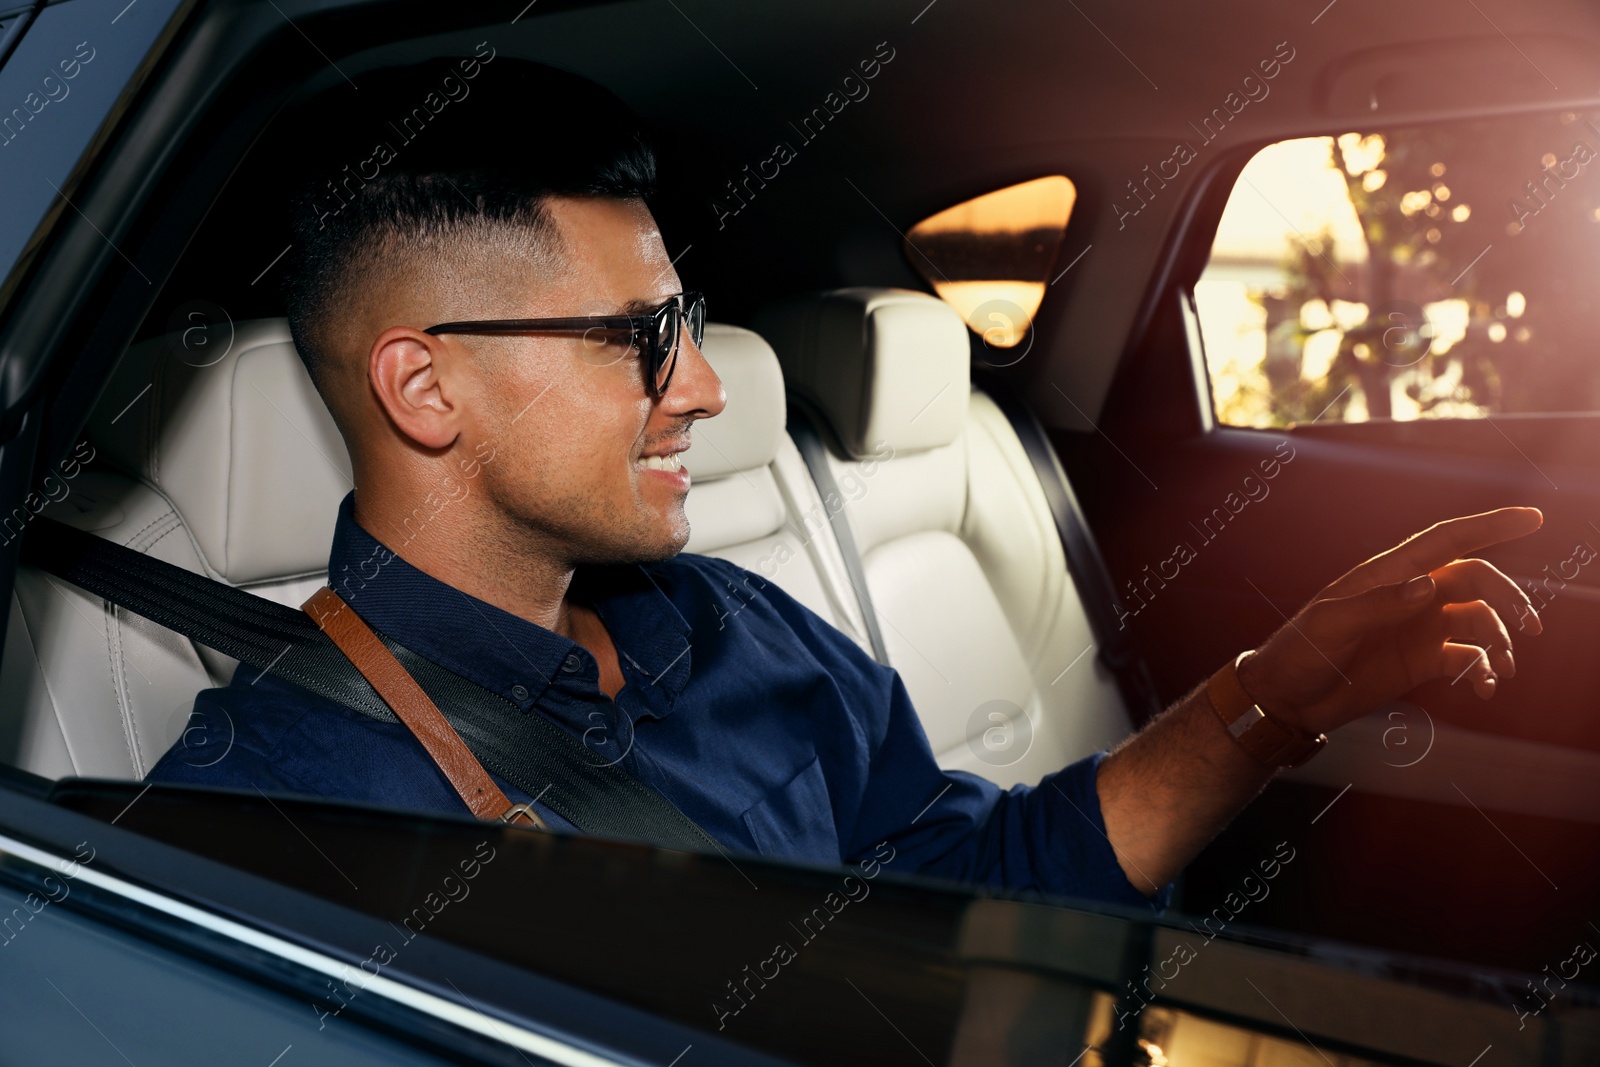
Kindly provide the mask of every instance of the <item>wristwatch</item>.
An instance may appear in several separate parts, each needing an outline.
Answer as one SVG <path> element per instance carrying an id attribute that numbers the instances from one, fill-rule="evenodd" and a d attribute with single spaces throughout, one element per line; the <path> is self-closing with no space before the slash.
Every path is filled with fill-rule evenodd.
<path id="1" fill-rule="evenodd" d="M 1207 685 L 1207 694 L 1213 708 L 1230 736 L 1255 760 L 1269 767 L 1290 768 L 1304 764 L 1327 744 L 1327 736 L 1321 733 L 1313 735 L 1292 727 L 1264 711 L 1248 694 L 1239 679 L 1238 668 L 1252 652 L 1248 649 L 1212 676 Z"/>

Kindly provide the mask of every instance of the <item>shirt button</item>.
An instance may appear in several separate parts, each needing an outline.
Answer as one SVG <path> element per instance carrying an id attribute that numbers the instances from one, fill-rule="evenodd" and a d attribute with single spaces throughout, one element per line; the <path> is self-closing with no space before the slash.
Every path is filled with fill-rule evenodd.
<path id="1" fill-rule="evenodd" d="M 527 700 L 529 697 L 529 690 L 521 684 L 516 684 L 511 689 L 511 693 L 514 698 L 519 701 Z"/>
<path id="2" fill-rule="evenodd" d="M 579 657 L 576 653 L 569 653 L 562 663 L 561 668 L 564 672 L 571 673 L 577 672 L 581 667 L 581 661 Z"/>

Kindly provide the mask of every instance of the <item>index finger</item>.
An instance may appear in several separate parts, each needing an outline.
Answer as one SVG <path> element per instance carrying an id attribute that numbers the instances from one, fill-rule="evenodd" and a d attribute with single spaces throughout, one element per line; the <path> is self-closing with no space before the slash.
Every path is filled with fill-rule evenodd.
<path id="1" fill-rule="evenodd" d="M 1425 574 L 1473 552 L 1532 533 L 1542 526 L 1543 516 L 1539 509 L 1528 507 L 1509 507 L 1440 522 L 1361 565 L 1357 570 L 1364 572 L 1363 577 L 1377 584 L 1391 584 Z"/>

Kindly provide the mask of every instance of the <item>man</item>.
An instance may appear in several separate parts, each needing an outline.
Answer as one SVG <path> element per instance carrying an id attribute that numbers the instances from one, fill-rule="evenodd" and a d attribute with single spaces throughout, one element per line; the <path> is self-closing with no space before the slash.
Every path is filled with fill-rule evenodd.
<path id="1" fill-rule="evenodd" d="M 620 104 L 571 77 L 483 52 L 477 60 L 434 62 L 361 80 L 369 118 L 321 115 L 331 177 L 304 185 L 295 205 L 288 310 L 297 345 L 349 448 L 356 490 L 340 506 L 328 581 L 366 623 L 423 656 L 498 693 L 526 714 L 546 716 L 670 801 L 726 847 L 824 863 L 857 860 L 887 842 L 901 871 L 1160 906 L 1171 879 L 1292 755 L 1303 756 L 1312 739 L 1435 677 L 1465 678 L 1484 699 L 1516 669 L 1503 616 L 1533 611 L 1522 591 L 1487 563 L 1458 557 L 1539 527 L 1538 511 L 1513 508 L 1443 523 L 1345 574 L 1212 690 L 1197 689 L 1124 745 L 1007 792 L 971 775 L 940 772 L 899 677 L 780 590 L 723 561 L 680 553 L 689 535 L 683 504 L 689 485 L 675 458 L 692 443 L 692 424 L 724 409 L 723 388 L 696 346 L 693 312 L 647 206 L 655 165 Z M 198 768 L 169 752 L 151 778 L 349 798 L 413 809 L 461 812 L 447 780 L 405 728 L 364 717 L 269 676 L 243 670 L 230 687 L 200 694 L 197 711 L 227 708 L 240 733 L 226 759 Z M 655 314 L 673 328 L 659 347 L 611 330 L 481 332 L 485 321 Z M 501 781 L 511 801 L 530 802 L 553 827 L 567 826 L 560 797 L 532 797 Z M 432 92 L 437 100 L 412 126 L 383 113 Z M 757 591 L 727 626 L 721 591 L 731 583 Z M 539 117 L 514 126 L 507 117 L 525 106 Z M 1261 746 L 1261 729 L 1288 743 Z"/>

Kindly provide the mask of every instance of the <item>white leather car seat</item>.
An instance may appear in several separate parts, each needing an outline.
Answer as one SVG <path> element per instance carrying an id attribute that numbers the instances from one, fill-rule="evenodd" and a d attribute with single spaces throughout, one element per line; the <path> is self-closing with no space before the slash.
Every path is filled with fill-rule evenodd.
<path id="1" fill-rule="evenodd" d="M 215 347 L 187 351 L 176 334 L 134 345 L 119 364 L 86 431 L 100 462 L 67 481 L 67 492 L 44 513 L 144 553 L 295 607 L 324 582 L 337 504 L 352 485 L 344 444 L 295 352 L 286 320 L 242 322 L 219 356 Z M 141 778 L 184 732 L 196 691 L 228 683 L 236 663 L 31 567 L 17 572 L 0 672 L 0 760 L 43 775 Z M 689 497 L 694 550 L 728 557 L 764 575 L 861 641 L 862 626 L 853 599 L 833 588 L 844 565 L 826 526 L 818 533 L 789 517 L 811 506 L 802 464 L 783 430 L 782 375 L 771 349 L 751 332 L 709 323 L 703 351 L 724 380 L 729 402 L 723 416 L 697 424 L 687 462 L 696 481 Z M 196 747 L 226 739 L 195 738 Z"/>
<path id="2" fill-rule="evenodd" d="M 189 351 L 176 334 L 137 344 L 120 361 L 85 432 L 103 464 L 71 481 L 67 495 L 44 514 L 142 552 L 295 607 L 324 581 L 337 503 L 352 485 L 343 442 L 300 363 L 283 319 L 240 323 L 230 340 Z M 0 675 L 4 740 L 0 758 L 42 775 L 141 778 L 184 731 L 196 691 L 228 682 L 235 662 L 31 567 L 18 570 Z"/>
<path id="3" fill-rule="evenodd" d="M 755 323 L 779 354 L 790 390 L 828 426 L 828 464 L 839 487 L 891 664 L 900 672 L 942 765 L 971 771 L 1004 785 L 1037 781 L 1042 775 L 1125 737 L 1132 728 L 1115 680 L 1096 659 L 1087 614 L 1070 574 L 1044 491 L 1011 424 L 989 396 L 972 389 L 967 329 L 957 312 L 934 297 L 912 291 L 853 288 L 773 305 Z"/>
<path id="4" fill-rule="evenodd" d="M 735 326 L 707 323 L 702 351 L 723 382 L 729 403 L 720 416 L 694 424 L 692 448 L 683 455 L 693 481 L 685 506 L 692 530 L 686 551 L 725 558 L 771 581 L 871 652 L 859 604 L 850 586 L 840 549 L 825 516 L 820 496 L 793 441 L 785 431 L 786 399 L 781 367 L 770 345 L 756 333 Z"/>

